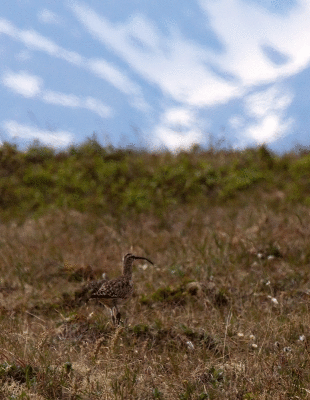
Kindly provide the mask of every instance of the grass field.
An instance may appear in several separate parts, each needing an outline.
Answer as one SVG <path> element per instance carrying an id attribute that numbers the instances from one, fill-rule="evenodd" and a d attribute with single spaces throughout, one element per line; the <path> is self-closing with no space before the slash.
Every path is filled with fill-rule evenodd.
<path id="1" fill-rule="evenodd" d="M 260 172 L 267 168 L 274 178 L 269 176 L 267 183 L 255 180 L 241 188 L 230 186 L 230 196 L 223 198 L 220 193 L 204 203 L 200 195 L 196 205 L 193 199 L 164 206 L 160 204 L 159 210 L 139 211 L 127 207 L 125 213 L 95 212 L 61 207 L 39 207 L 39 213 L 27 211 L 24 203 L 18 219 L 15 205 L 11 217 L 8 203 L 2 207 L 4 221 L 0 226 L 0 399 L 162 399 L 305 399 L 310 397 L 310 348 L 309 344 L 310 268 L 310 212 L 305 191 L 292 201 L 292 184 L 295 188 L 307 184 L 307 167 L 303 156 L 276 160 L 278 167 L 263 164 L 254 170 Z M 122 256 L 128 252 L 150 258 L 155 266 L 136 260 L 134 268 L 135 293 L 121 309 L 124 323 L 117 329 L 111 325 L 109 313 L 96 299 L 86 304 L 78 298 L 78 290 L 90 279 L 99 279 L 104 272 L 110 279 L 121 274 Z M 279 176 L 286 171 L 301 177 L 281 184 Z M 240 169 L 245 168 L 241 154 Z M 237 161 L 239 155 L 228 155 Z"/>

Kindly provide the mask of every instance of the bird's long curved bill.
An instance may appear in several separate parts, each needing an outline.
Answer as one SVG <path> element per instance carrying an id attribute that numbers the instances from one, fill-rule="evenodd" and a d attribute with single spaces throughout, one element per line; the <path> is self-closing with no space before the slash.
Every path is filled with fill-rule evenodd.
<path id="1" fill-rule="evenodd" d="M 135 259 L 142 259 L 147 261 L 153 265 L 155 264 L 150 260 L 144 257 L 135 256 Z"/>

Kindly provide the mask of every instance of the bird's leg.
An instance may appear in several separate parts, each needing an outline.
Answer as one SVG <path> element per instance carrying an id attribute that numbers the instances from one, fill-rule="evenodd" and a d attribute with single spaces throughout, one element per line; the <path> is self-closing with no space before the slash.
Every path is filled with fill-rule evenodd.
<path id="1" fill-rule="evenodd" d="M 114 325 L 119 325 L 120 323 L 121 315 L 117 307 L 118 306 L 114 306 L 111 310 L 111 314 L 112 320 Z"/>
<path id="2" fill-rule="evenodd" d="M 115 315 L 114 314 L 114 310 L 115 308 L 114 307 L 110 309 L 112 322 L 115 327 L 116 324 Z"/>
<path id="3" fill-rule="evenodd" d="M 120 324 L 121 316 L 120 312 L 117 310 L 116 317 L 117 325 L 119 325 Z"/>

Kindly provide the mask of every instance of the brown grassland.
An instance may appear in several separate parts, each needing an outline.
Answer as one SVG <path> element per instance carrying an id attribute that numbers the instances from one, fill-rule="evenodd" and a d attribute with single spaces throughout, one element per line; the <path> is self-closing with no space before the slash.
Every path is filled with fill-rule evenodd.
<path id="1" fill-rule="evenodd" d="M 287 201 L 288 190 L 272 186 L 266 192 L 255 186 L 238 191 L 238 198 L 217 201 L 204 205 L 203 201 L 172 205 L 159 212 L 127 212 L 122 216 L 106 212 L 92 213 L 71 208 L 58 207 L 20 218 L 9 218 L 6 206 L 5 220 L 0 226 L 0 399 L 135 399 L 199 400 L 208 399 L 305 399 L 310 397 L 310 316 L 309 312 L 310 300 L 310 207 L 301 201 Z M 135 292 L 132 298 L 121 307 L 123 322 L 118 328 L 112 327 L 108 311 L 95 299 L 85 303 L 78 298 L 79 289 L 89 280 L 101 278 L 102 272 L 113 278 L 121 273 L 121 257 L 128 252 L 150 258 L 155 266 L 136 260 L 134 267 Z"/>

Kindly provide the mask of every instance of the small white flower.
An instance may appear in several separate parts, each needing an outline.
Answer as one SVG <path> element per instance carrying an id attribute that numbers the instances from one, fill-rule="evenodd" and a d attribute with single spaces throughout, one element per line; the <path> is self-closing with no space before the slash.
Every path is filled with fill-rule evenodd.
<path id="1" fill-rule="evenodd" d="M 270 285 L 270 280 L 266 281 L 265 285 L 268 286 Z"/>
<path id="2" fill-rule="evenodd" d="M 269 294 L 268 297 L 275 305 L 278 305 L 279 304 L 277 299 L 273 297 L 272 298 Z"/>
<path id="3" fill-rule="evenodd" d="M 274 255 L 270 255 L 266 258 L 269 260 L 271 260 L 275 258 L 275 256 Z"/>
<path id="4" fill-rule="evenodd" d="M 259 252 L 258 254 L 257 252 L 257 257 L 260 259 L 262 259 L 264 255 L 262 254 L 264 253 Z"/>
<path id="5" fill-rule="evenodd" d="M 257 349 L 258 347 L 258 345 L 254 343 L 252 343 L 251 346 L 253 349 Z"/>
<path id="6" fill-rule="evenodd" d="M 238 332 L 237 336 L 241 338 L 245 336 L 244 335 L 242 332 Z"/>
<path id="7" fill-rule="evenodd" d="M 292 349 L 290 347 L 286 347 L 282 349 L 284 350 L 283 351 L 288 353 L 292 352 Z"/>
<path id="8" fill-rule="evenodd" d="M 305 341 L 306 339 L 305 335 L 301 335 L 300 337 L 299 335 L 299 341 Z"/>
<path id="9" fill-rule="evenodd" d="M 194 350 L 194 346 L 192 342 L 191 341 L 187 341 L 186 343 L 189 350 Z"/>
<path id="10" fill-rule="evenodd" d="M 250 340 L 255 340 L 255 337 L 252 333 L 249 337 Z"/>

